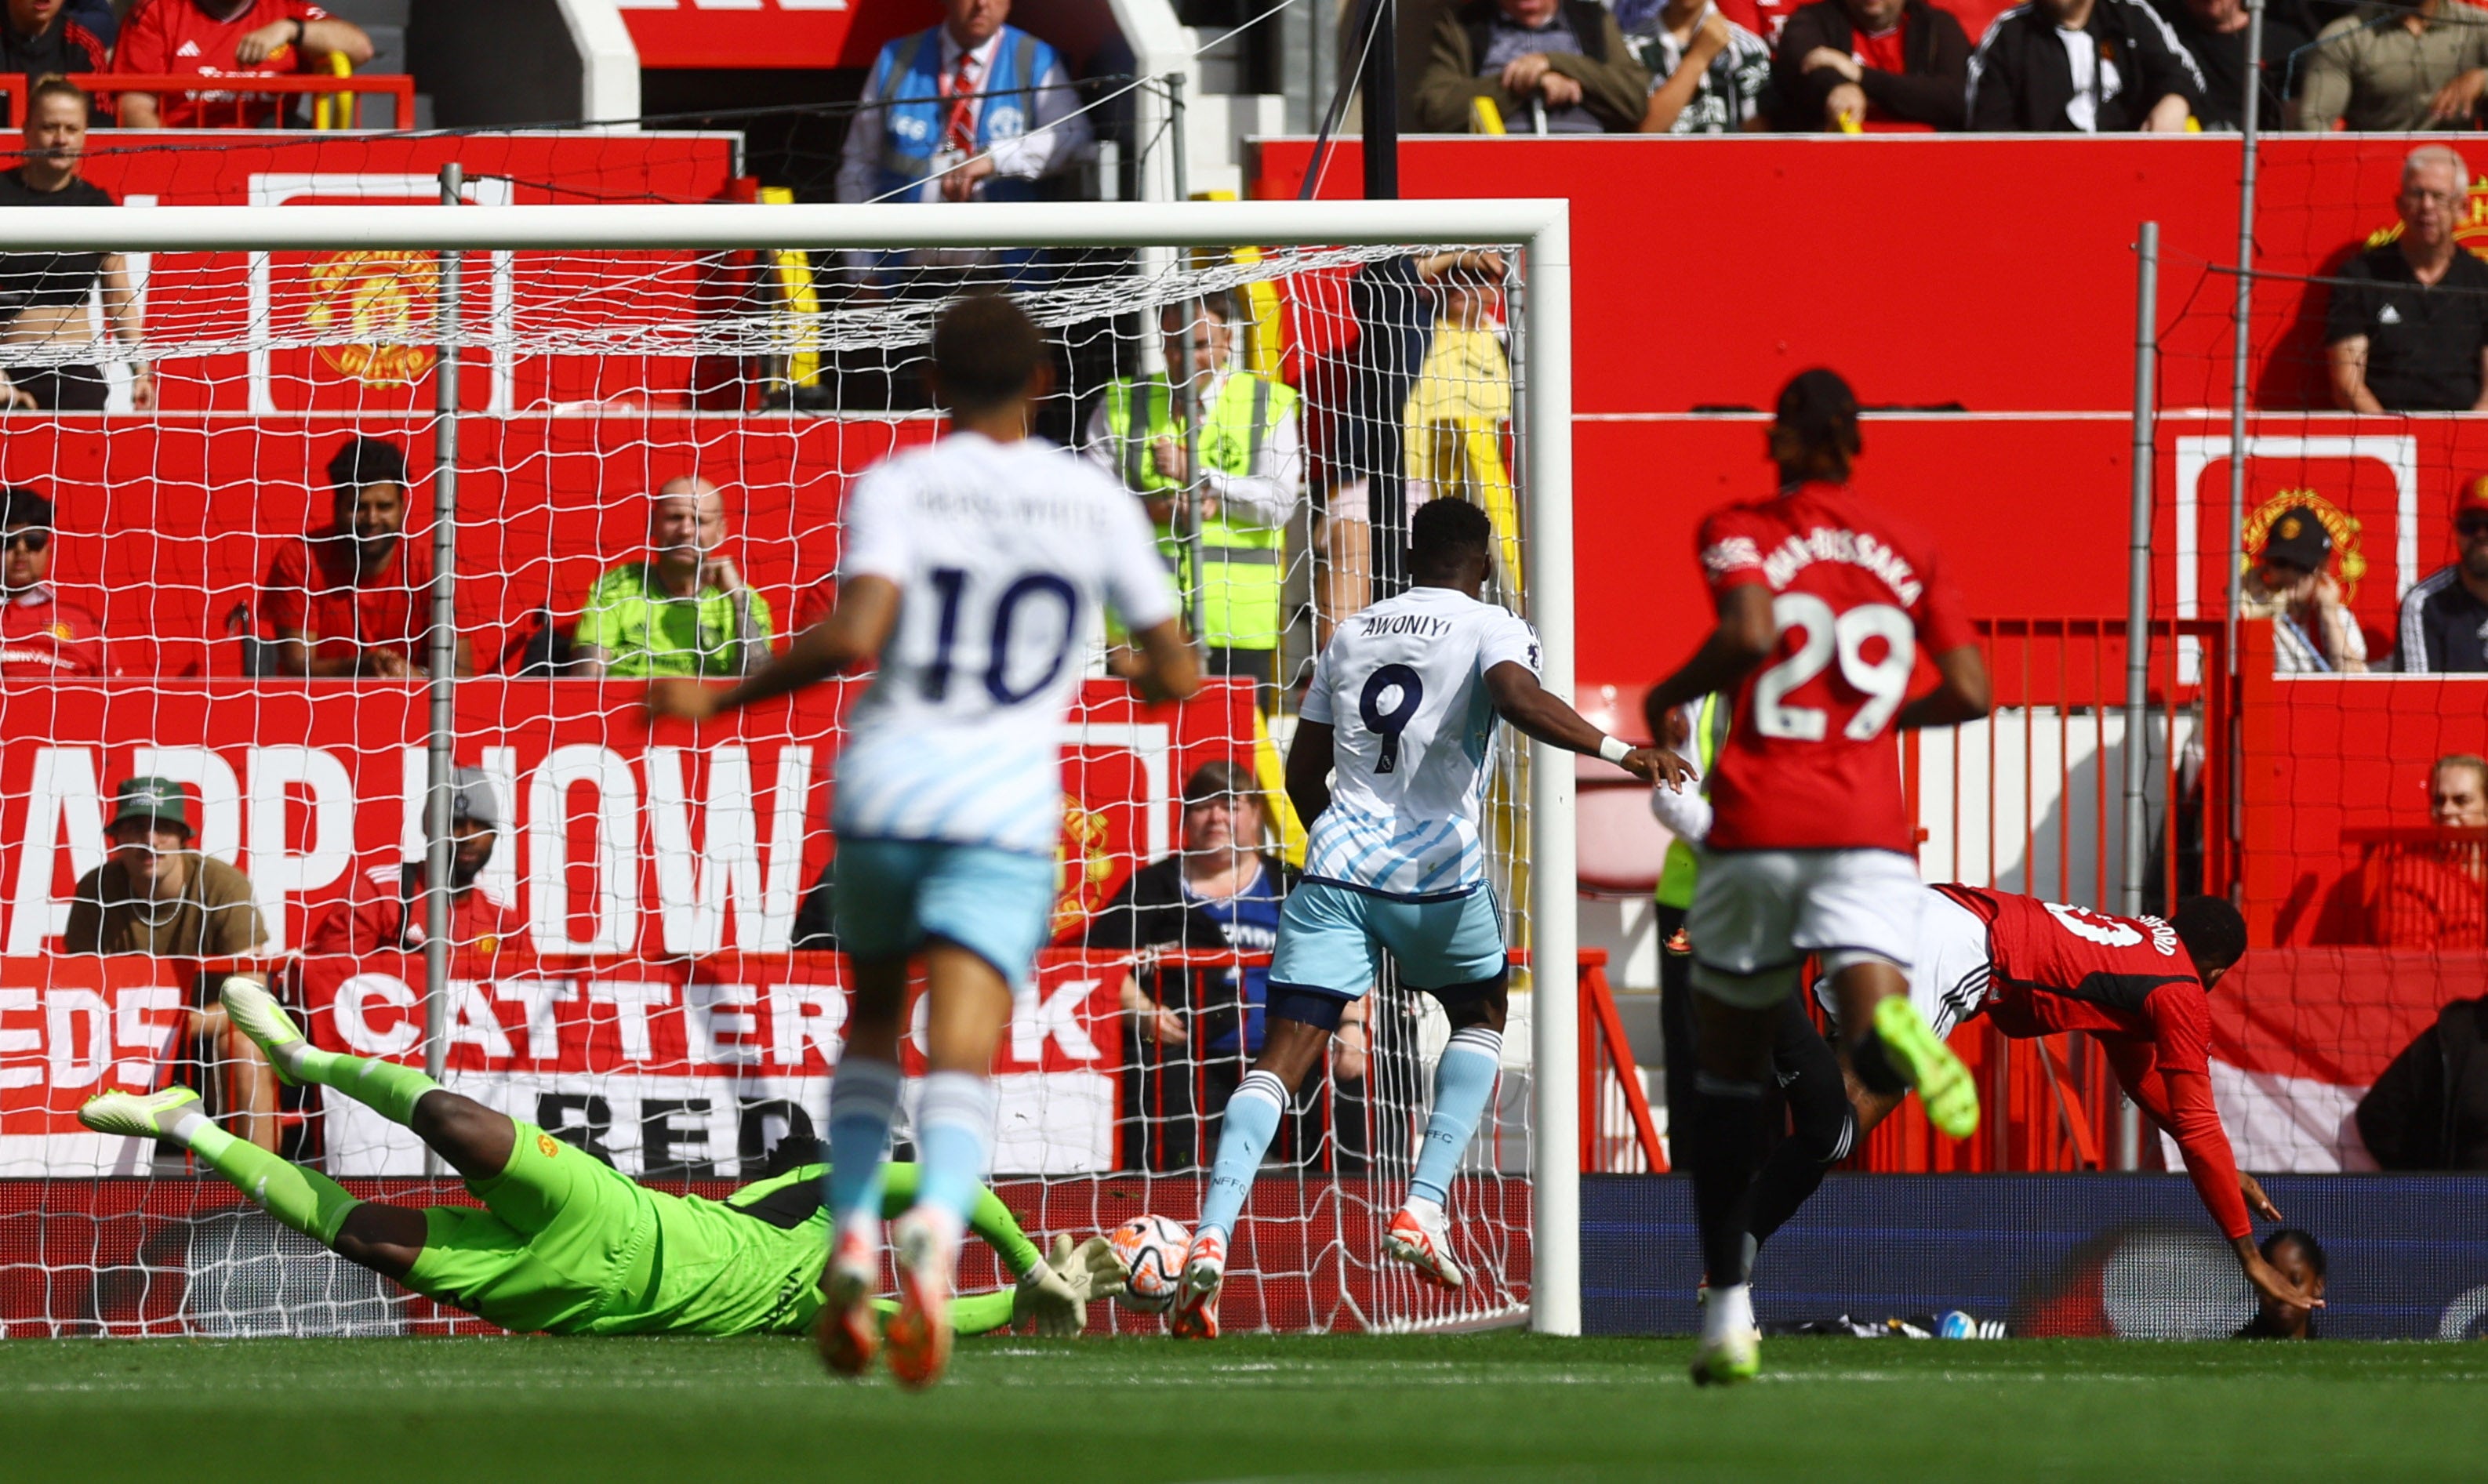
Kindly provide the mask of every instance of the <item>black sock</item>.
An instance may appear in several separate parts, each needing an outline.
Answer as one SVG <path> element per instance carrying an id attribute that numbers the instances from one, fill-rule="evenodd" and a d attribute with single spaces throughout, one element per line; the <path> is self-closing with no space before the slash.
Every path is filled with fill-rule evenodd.
<path id="1" fill-rule="evenodd" d="M 1746 1281 L 1745 1245 L 1750 1221 L 1758 1134 L 1767 1091 L 1762 1083 L 1737 1081 L 1697 1073 L 1692 1092 L 1693 1115 L 1682 1140 L 1684 1162 L 1692 1175 L 1706 1274 L 1714 1289 Z"/>
<path id="2" fill-rule="evenodd" d="M 1836 1152 L 1826 1155 L 1809 1138 L 1795 1134 L 1776 1145 L 1756 1179 L 1750 1200 L 1749 1230 L 1758 1247 L 1787 1222 L 1821 1185 L 1830 1165 L 1847 1156 L 1854 1141 L 1855 1120 L 1853 1110 L 1845 1109 L 1834 1144 Z"/>
<path id="3" fill-rule="evenodd" d="M 1879 1032 L 1870 1027 L 1862 1038 L 1851 1046 L 1851 1065 L 1860 1083 L 1878 1094 L 1890 1097 L 1906 1094 L 1909 1089 L 1908 1081 L 1892 1063 Z"/>

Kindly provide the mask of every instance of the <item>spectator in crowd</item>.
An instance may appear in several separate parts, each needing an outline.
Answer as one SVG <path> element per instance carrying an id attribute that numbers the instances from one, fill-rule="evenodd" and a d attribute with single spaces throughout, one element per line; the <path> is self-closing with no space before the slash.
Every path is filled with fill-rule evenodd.
<path id="1" fill-rule="evenodd" d="M 2332 538 L 2313 509 L 2296 505 L 2276 516 L 2255 567 L 2241 579 L 2241 618 L 2269 618 L 2275 622 L 2277 673 L 2362 673 L 2367 669 L 2364 634 L 2344 604 L 2337 580 L 2326 569 L 2333 549 Z"/>
<path id="2" fill-rule="evenodd" d="M 2268 1235 L 2259 1246 L 2259 1252 L 2293 1287 L 2318 1300 L 2324 1297 L 2329 1263 L 2324 1248 L 2312 1235 L 2301 1229 L 2284 1227 Z M 2258 1295 L 2258 1314 L 2233 1336 L 2240 1339 L 2309 1339 L 2316 1338 L 2313 1310 L 2277 1302 L 2268 1296 Z"/>
<path id="3" fill-rule="evenodd" d="M 1964 126 L 1969 44 L 1961 23 L 1949 13 L 1922 0 L 1816 0 L 1789 17 L 1773 54 L 1774 86 L 1779 100 L 1778 126 L 1791 131 L 1835 130 L 1875 123 L 1908 123 L 1954 130 Z"/>
<path id="4" fill-rule="evenodd" d="M 723 496 L 717 485 L 695 475 L 667 480 L 651 499 L 649 557 L 607 571 L 589 589 L 576 630 L 573 673 L 589 678 L 735 677 L 749 673 L 771 658 L 772 612 L 766 600 L 748 585 L 734 561 L 721 551 L 727 534 Z"/>
<path id="5" fill-rule="evenodd" d="M 2351 257 L 2337 269 L 2327 314 L 2325 333 L 2334 405 L 2352 411 L 2473 410 L 2488 407 L 2488 384 L 2483 384 L 2483 366 L 2488 364 L 2488 265 L 2461 246 L 2454 234 L 2467 212 L 2469 170 L 2462 154 L 2446 145 L 2426 145 L 2406 156 L 2396 204 L 2402 226 L 2397 238 Z"/>
<path id="6" fill-rule="evenodd" d="M 1093 952 L 1134 955 L 1136 968 L 1124 978 L 1120 997 L 1126 1020 L 1123 1106 L 1133 1115 L 1128 1137 L 1146 1140 L 1146 1148 L 1126 1147 L 1122 1164 L 1128 1168 L 1180 1169 L 1199 1163 L 1200 1115 L 1221 1108 L 1262 1044 L 1267 966 L 1237 970 L 1157 968 L 1152 950 L 1178 949 L 1267 955 L 1275 947 L 1283 900 L 1296 874 L 1265 847 L 1263 795 L 1247 768 L 1219 760 L 1201 765 L 1186 781 L 1179 851 L 1137 869 L 1086 927 L 1082 945 Z M 1341 1081 L 1361 1081 L 1368 1049 L 1360 1015 L 1353 1032 L 1344 1023 L 1333 1073 Z"/>
<path id="7" fill-rule="evenodd" d="M 2379 1166 L 2387 1170 L 2488 1171 L 2488 996 L 2452 1000 L 2391 1062 L 2356 1106 L 2355 1119 L 2361 1137 Z"/>
<path id="8" fill-rule="evenodd" d="M 137 350 L 143 344 L 143 315 L 122 254 L 87 252 L 20 252 L 0 255 L 1 361 L 17 349 L 97 345 L 89 299 L 100 284 L 107 337 Z M 29 91 L 21 165 L 0 176 L 0 207 L 115 207 L 111 194 L 81 178 L 90 102 L 84 92 L 56 75 L 40 80 Z M 0 374 L 0 406 L 98 412 L 105 406 L 107 386 L 100 369 L 93 363 L 18 365 Z M 141 360 L 131 366 L 131 406 L 140 412 L 154 409 L 156 392 L 151 368 Z"/>
<path id="9" fill-rule="evenodd" d="M 52 503 L 33 489 L 0 489 L 0 679 L 90 678 L 109 673 L 99 623 L 86 610 L 62 601 L 46 580 L 56 530 Z"/>
<path id="10" fill-rule="evenodd" d="M 836 182 L 838 201 L 1022 201 L 1035 199 L 1037 181 L 1066 169 L 1090 144 L 1091 131 L 1061 60 L 1048 43 L 1006 23 L 1010 0 L 945 0 L 942 24 L 891 41 L 881 47 L 846 134 Z"/>
<path id="11" fill-rule="evenodd" d="M 1197 438 L 1188 436 L 1169 378 L 1122 378 L 1109 384 L 1088 420 L 1083 452 L 1143 499 L 1168 560 L 1187 592 L 1196 585 L 1182 570 L 1181 503 L 1185 489 L 1198 486 L 1202 550 L 1195 634 L 1207 650 L 1206 674 L 1254 679 L 1267 703 L 1276 687 L 1278 644 L 1284 630 L 1285 534 L 1305 479 L 1297 394 L 1285 384 L 1236 367 L 1243 308 L 1230 293 L 1166 307 L 1159 316 L 1166 366 L 1184 363 L 1186 325 L 1190 325 L 1190 404 L 1202 409 Z M 1197 483 L 1190 475 L 1191 445 L 1197 443 L 1202 467 Z"/>
<path id="12" fill-rule="evenodd" d="M 2488 86 L 2488 12 L 2456 0 L 2418 0 L 2410 4 L 2369 4 L 2326 24 L 2301 63 L 2297 111 L 2299 127 L 2319 132 L 2345 126 L 2352 131 L 2405 132 L 2435 128 L 2473 128 L 2483 86 Z M 2275 55 L 2268 42 L 2265 56 Z"/>
<path id="13" fill-rule="evenodd" d="M 1511 132 L 1533 132 L 1542 109 L 1544 132 L 1556 133 L 1631 132 L 1642 116 L 1649 77 L 1628 49 L 1615 16 L 1594 0 L 1470 0 L 1442 9 L 1435 24 L 1428 59 L 1416 87 L 1418 127 L 1430 132 L 1467 132 L 1477 99 L 1491 100 Z"/>
<path id="14" fill-rule="evenodd" d="M 1517 581 L 1516 507 L 1513 479 L 1504 458 L 1504 436 L 1511 422 L 1513 378 L 1499 310 L 1505 264 L 1497 253 L 1470 251 L 1433 255 L 1420 266 L 1421 276 L 1432 286 L 1437 308 L 1429 338 L 1402 411 L 1405 500 L 1409 517 L 1433 498 L 1461 498 L 1486 511 L 1497 534 L 1497 563 L 1507 581 Z"/>
<path id="15" fill-rule="evenodd" d="M 487 955 L 521 944 L 526 921 L 497 883 L 484 880 L 504 822 L 492 784 L 482 769 L 467 767 L 453 770 L 451 784 L 452 865 L 450 875 L 450 942 L 459 950 Z M 329 905 L 306 938 L 305 953 L 352 955 L 395 951 L 417 952 L 427 944 L 428 861 L 373 866 L 353 881 L 350 898 Z"/>
<path id="16" fill-rule="evenodd" d="M 1665 0 L 1628 33 L 1634 54 L 1652 78 L 1637 127 L 1644 133 L 1712 134 L 1764 129 L 1780 105 L 1772 91 L 1771 48 L 1760 37 L 1728 19 L 1712 0 Z"/>
<path id="17" fill-rule="evenodd" d="M 107 830 L 110 856 L 76 882 L 63 944 L 71 954 L 139 954 L 170 958 L 232 958 L 257 954 L 269 938 L 252 884 L 239 870 L 196 851 L 181 786 L 158 776 L 125 779 L 117 791 L 115 812 Z M 231 1133 L 268 1150 L 276 1148 L 276 1079 L 257 1048 L 212 1003 L 209 1008 L 184 1010 L 186 1034 L 209 1045 L 224 1068 Z"/>
<path id="18" fill-rule="evenodd" d="M 2474 754 L 2451 754 L 2437 760 L 2429 774 L 2430 818 L 2440 838 L 2372 847 L 2361 871 L 2371 942 L 2385 946 L 2419 948 L 2466 947 L 2474 950 L 2488 943 L 2488 762 Z"/>
<path id="19" fill-rule="evenodd" d="M 112 61 L 118 74 L 197 74 L 221 78 L 327 72 L 332 55 L 359 68 L 375 55 L 371 40 L 356 24 L 333 16 L 308 0 L 141 0 L 127 17 Z M 238 103 L 209 98 L 205 90 L 160 98 L 150 93 L 122 93 L 117 103 L 121 126 L 127 128 L 240 126 L 280 127 L 290 100 L 278 96 Z"/>
<path id="20" fill-rule="evenodd" d="M 2191 60 L 2163 20 L 2138 0 L 2033 0 L 2001 14 L 1991 23 L 1969 64 L 1966 102 L 1969 128 L 1982 131 L 2182 132 L 2202 96 L 2203 82 Z"/>
<path id="21" fill-rule="evenodd" d="M 278 548 L 266 579 L 266 608 L 276 638 L 271 650 L 276 673 L 294 677 L 410 679 L 429 674 L 433 572 L 431 554 L 422 543 L 404 540 L 410 491 L 405 456 L 396 446 L 359 435 L 340 446 L 325 468 L 332 490 L 332 522 Z M 458 638 L 458 674 L 474 674 L 469 645 Z"/>
<path id="22" fill-rule="evenodd" d="M 2250 11 L 2245 0 L 2150 0 L 2193 63 L 2202 79 L 2202 93 L 2196 100 L 2195 117 L 2205 128 L 2243 129 Z M 2297 54 L 2312 38 L 2296 5 L 2276 0 L 2264 6 L 2258 127 L 2265 130 L 2286 127 L 2290 117 L 2284 93 Z"/>
<path id="23" fill-rule="evenodd" d="M 117 24 L 112 10 L 104 0 L 83 0 L 73 5 L 58 0 L 7 0 L 0 8 L 0 73 L 19 75 L 31 83 L 49 75 L 99 72 L 106 68 Z"/>
<path id="24" fill-rule="evenodd" d="M 2397 653 L 2399 668 L 2406 673 L 2488 673 L 2488 475 L 2467 481 L 2456 500 L 2453 522 L 2458 560 L 2423 577 L 2406 594 L 2400 609 Z"/>

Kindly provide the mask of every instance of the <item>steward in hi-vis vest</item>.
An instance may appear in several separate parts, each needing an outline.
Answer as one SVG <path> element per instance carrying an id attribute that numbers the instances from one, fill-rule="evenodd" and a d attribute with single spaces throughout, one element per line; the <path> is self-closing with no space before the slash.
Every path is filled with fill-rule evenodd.
<path id="1" fill-rule="evenodd" d="M 1277 682 L 1276 654 L 1284 628 L 1285 529 L 1300 491 L 1304 465 L 1296 392 L 1276 380 L 1231 368 L 1235 308 L 1225 294 L 1197 303 L 1169 306 L 1160 320 L 1170 367 L 1182 363 L 1184 322 L 1193 321 L 1194 397 L 1202 410 L 1197 439 L 1188 440 L 1174 385 L 1165 377 L 1117 379 L 1109 385 L 1088 419 L 1082 451 L 1145 501 L 1162 548 L 1187 593 L 1197 584 L 1182 563 L 1181 502 L 1188 486 L 1200 494 L 1202 567 L 1192 620 L 1210 654 L 1210 673 L 1252 677 L 1269 686 Z M 1198 442 L 1200 479 L 1188 478 L 1189 442 Z"/>

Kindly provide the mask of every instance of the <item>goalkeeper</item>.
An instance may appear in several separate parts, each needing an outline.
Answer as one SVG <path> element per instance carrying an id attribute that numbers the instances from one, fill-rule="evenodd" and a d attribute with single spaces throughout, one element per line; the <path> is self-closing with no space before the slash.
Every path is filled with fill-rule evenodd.
<path id="1" fill-rule="evenodd" d="M 821 1307 L 830 1221 L 820 1200 L 822 1165 L 809 1166 L 747 1186 L 722 1202 L 651 1190 L 580 1149 L 442 1087 L 414 1068 L 314 1049 L 265 988 L 229 977 L 221 997 L 232 1023 L 263 1049 L 284 1080 L 325 1085 L 412 1130 L 463 1176 L 485 1208 L 399 1206 L 359 1200 L 330 1179 L 234 1137 L 203 1115 L 197 1094 L 181 1086 L 151 1095 L 105 1093 L 82 1107 L 79 1121 L 99 1133 L 167 1139 L 184 1147 L 287 1226 L 405 1287 L 516 1332 L 727 1335 L 806 1330 Z M 1085 1326 L 1087 1302 L 1119 1292 L 1121 1270 L 1101 1237 L 1075 1248 L 1062 1235 L 1049 1263 L 991 1190 L 980 1190 L 969 1222 L 1017 1280 L 1015 1288 L 960 1299 L 953 1314 L 960 1334 L 1032 1324 L 1042 1333 L 1076 1333 Z M 914 1167 L 890 1165 L 883 1196 L 889 1211 L 904 1211 L 916 1198 Z"/>

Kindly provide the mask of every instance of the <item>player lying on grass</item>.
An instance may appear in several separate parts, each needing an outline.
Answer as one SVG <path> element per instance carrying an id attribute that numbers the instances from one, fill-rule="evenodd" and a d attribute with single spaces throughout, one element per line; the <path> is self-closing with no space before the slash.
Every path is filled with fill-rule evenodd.
<path id="1" fill-rule="evenodd" d="M 824 1167 L 813 1164 L 742 1188 L 724 1202 L 648 1190 L 591 1155 L 436 1083 L 417 1069 L 314 1049 L 266 990 L 239 978 L 226 980 L 221 1000 L 233 1022 L 262 1048 L 286 1082 L 322 1084 L 413 1131 L 464 1177 L 485 1208 L 401 1206 L 359 1200 L 327 1177 L 236 1138 L 206 1118 L 192 1090 L 99 1095 L 81 1109 L 80 1122 L 99 1133 L 165 1139 L 184 1147 L 287 1226 L 405 1287 L 515 1332 L 724 1335 L 806 1330 L 822 1308 L 829 1222 L 821 1202 Z M 1101 1238 L 1074 1249 L 1065 1235 L 1049 1263 L 990 1190 L 977 1190 L 970 1223 L 1018 1280 L 1014 1289 L 959 1299 L 952 1312 L 959 1331 L 973 1333 L 1032 1323 L 1041 1333 L 1078 1333 L 1088 1302 L 1118 1292 L 1122 1271 Z M 889 1166 L 884 1200 L 903 1208 L 917 1193 L 914 1166 Z"/>
<path id="2" fill-rule="evenodd" d="M 1461 1287 L 1443 1203 L 1498 1077 L 1509 968 L 1500 915 L 1487 883 L 1478 814 L 1500 717 L 1525 735 L 1581 754 L 1603 756 L 1653 782 L 1690 775 L 1682 761 L 1664 749 L 1631 748 L 1604 735 L 1539 684 L 1539 640 L 1518 616 L 1478 598 L 1490 566 L 1494 530 L 1484 511 L 1453 498 L 1425 504 L 1411 520 L 1410 590 L 1344 620 L 1319 657 L 1286 765 L 1286 793 L 1311 830 L 1303 882 L 1286 897 L 1268 980 L 1263 1049 L 1227 1105 L 1209 1190 L 1182 1271 L 1169 1325 L 1178 1336 L 1215 1337 L 1218 1297 L 1232 1229 L 1285 1110 L 1351 1004 L 1369 992 L 1385 951 L 1397 962 L 1402 983 L 1440 1001 L 1453 1031 L 1435 1071 L 1432 1107 L 1404 1205 L 1387 1226 L 1383 1250 L 1444 1288 Z"/>

